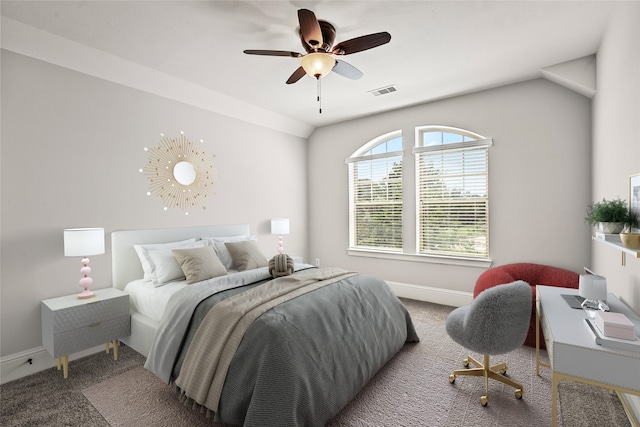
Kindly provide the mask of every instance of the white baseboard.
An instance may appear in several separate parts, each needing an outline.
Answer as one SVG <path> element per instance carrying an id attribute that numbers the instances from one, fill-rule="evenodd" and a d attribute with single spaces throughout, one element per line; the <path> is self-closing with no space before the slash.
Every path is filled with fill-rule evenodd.
<path id="1" fill-rule="evenodd" d="M 619 393 L 618 395 L 622 402 L 628 417 L 632 425 L 636 427 L 640 427 L 640 396 L 628 394 L 629 393 Z"/>
<path id="2" fill-rule="evenodd" d="M 473 294 L 469 292 L 465 292 L 433 287 L 386 281 L 392 290 L 398 297 L 430 302 L 442 305 L 457 307 L 465 306 L 471 303 L 473 299 Z"/>
<path id="3" fill-rule="evenodd" d="M 49 354 L 43 346 L 0 358 L 0 384 L 4 384 L 11 381 L 57 366 L 56 360 Z M 75 360 L 101 351 L 105 352 L 105 345 L 100 345 L 74 354 L 69 356 L 69 361 Z M 73 374 L 71 369 L 69 375 Z M 60 375 L 63 375 L 61 371 Z"/>

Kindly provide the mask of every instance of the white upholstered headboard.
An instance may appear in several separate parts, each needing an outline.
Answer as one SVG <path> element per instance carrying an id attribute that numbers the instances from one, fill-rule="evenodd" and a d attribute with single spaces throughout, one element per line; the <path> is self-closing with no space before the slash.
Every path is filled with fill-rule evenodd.
<path id="1" fill-rule="evenodd" d="M 144 244 L 163 243 L 188 239 L 194 237 L 221 237 L 245 235 L 249 237 L 250 231 L 249 224 L 232 224 L 228 225 L 217 225 L 182 227 L 154 229 L 126 230 L 115 231 L 111 233 L 112 258 L 112 286 L 122 290 L 130 281 L 143 278 L 143 272 L 141 264 L 133 244 Z"/>

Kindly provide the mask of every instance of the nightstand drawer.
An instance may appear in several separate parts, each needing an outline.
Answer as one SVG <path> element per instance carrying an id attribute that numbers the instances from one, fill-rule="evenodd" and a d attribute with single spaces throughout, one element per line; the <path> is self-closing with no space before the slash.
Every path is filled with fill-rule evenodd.
<path id="1" fill-rule="evenodd" d="M 55 359 L 66 354 L 71 354 L 91 347 L 109 342 L 130 335 L 130 316 L 128 315 L 119 318 L 100 322 L 96 322 L 90 325 L 55 335 L 53 341 L 53 348 L 49 351 Z"/>
<path id="2" fill-rule="evenodd" d="M 88 301 L 81 305 L 78 305 L 52 311 L 45 316 L 51 316 L 50 321 L 51 330 L 54 335 L 58 335 L 70 331 L 89 326 L 93 324 L 105 322 L 113 319 L 125 316 L 129 316 L 129 306 L 128 297 L 125 296 L 121 298 L 99 299 Z"/>

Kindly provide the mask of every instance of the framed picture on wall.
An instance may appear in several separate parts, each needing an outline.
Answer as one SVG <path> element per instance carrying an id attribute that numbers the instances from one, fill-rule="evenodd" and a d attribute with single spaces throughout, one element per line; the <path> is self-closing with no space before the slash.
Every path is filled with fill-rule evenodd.
<path id="1" fill-rule="evenodd" d="M 639 174 L 631 175 L 629 179 L 629 205 L 631 212 L 633 212 L 636 218 L 635 231 L 638 231 L 640 228 L 640 172 Z"/>

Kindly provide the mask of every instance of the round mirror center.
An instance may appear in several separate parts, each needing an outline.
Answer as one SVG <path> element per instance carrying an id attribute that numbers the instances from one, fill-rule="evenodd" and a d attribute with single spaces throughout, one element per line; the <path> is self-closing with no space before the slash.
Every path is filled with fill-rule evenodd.
<path id="1" fill-rule="evenodd" d="M 196 172 L 194 166 L 190 163 L 186 161 L 181 161 L 176 164 L 173 169 L 173 174 L 176 181 L 181 184 L 186 186 L 191 184 L 195 181 L 196 177 Z"/>

